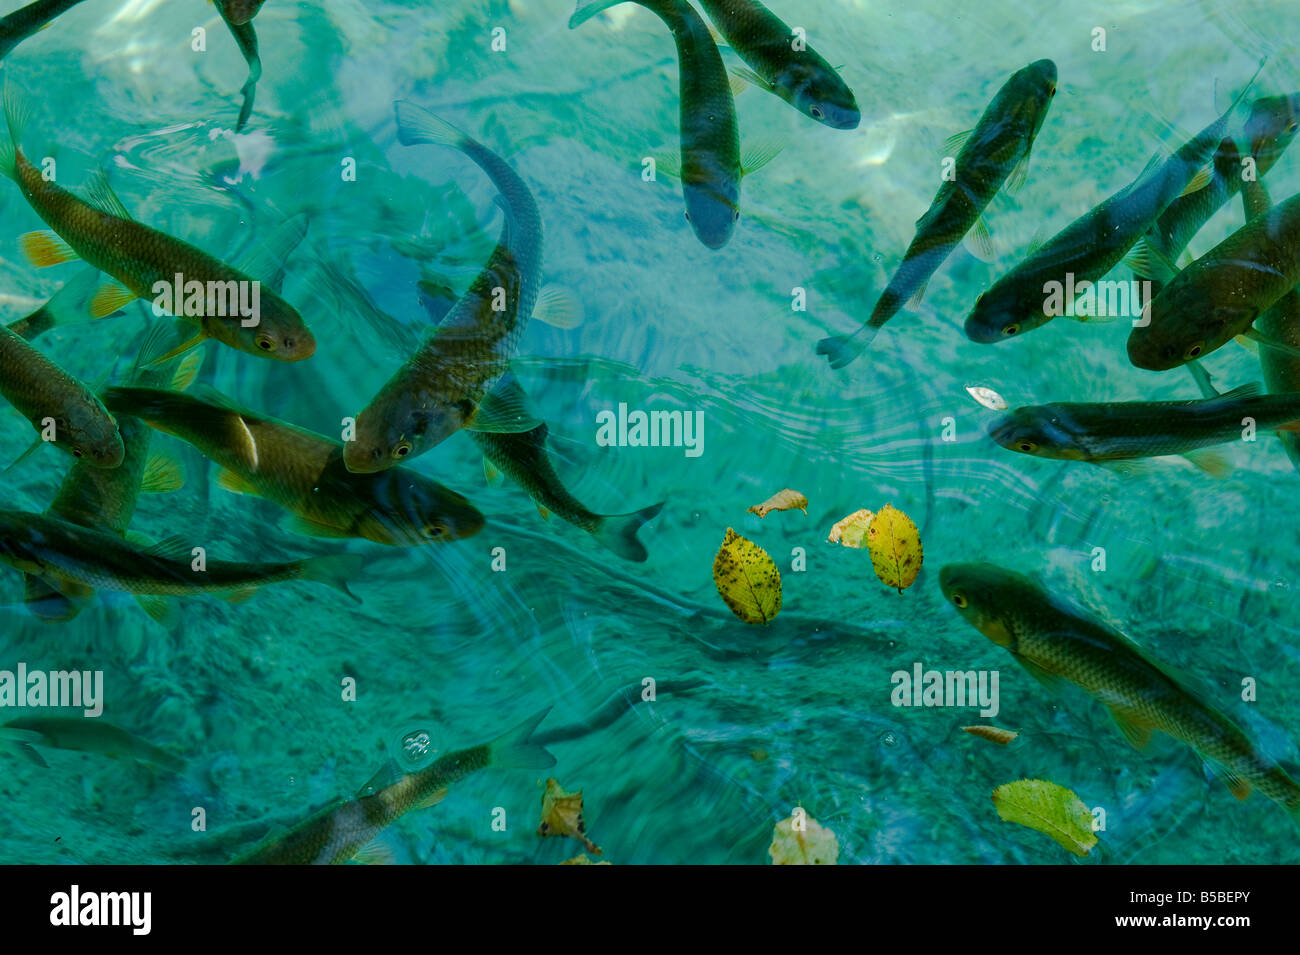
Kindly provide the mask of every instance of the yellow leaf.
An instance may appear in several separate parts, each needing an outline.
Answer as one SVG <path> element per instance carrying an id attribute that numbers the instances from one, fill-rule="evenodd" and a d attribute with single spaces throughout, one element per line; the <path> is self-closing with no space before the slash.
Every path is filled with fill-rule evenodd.
<path id="1" fill-rule="evenodd" d="M 903 512 L 887 504 L 872 518 L 867 535 L 868 546 L 876 575 L 887 585 L 897 588 L 901 592 L 915 581 L 921 568 L 923 553 L 918 530 L 914 522 Z"/>
<path id="2" fill-rule="evenodd" d="M 773 841 L 768 850 L 774 865 L 837 865 L 839 847 L 837 838 L 832 831 L 821 826 L 801 808 L 797 808 L 791 817 L 775 824 Z"/>
<path id="3" fill-rule="evenodd" d="M 728 528 L 713 565 L 713 576 L 719 594 L 733 612 L 745 622 L 753 624 L 767 623 L 779 613 L 782 600 L 781 579 L 779 571 L 772 559 L 761 547 Z"/>
<path id="4" fill-rule="evenodd" d="M 1012 731 L 987 724 L 979 724 L 981 725 L 963 726 L 962 730 L 968 733 L 1001 745 L 1007 745 L 1018 737 L 1018 731 Z"/>
<path id="5" fill-rule="evenodd" d="M 861 509 L 846 517 L 834 525 L 828 537 L 828 542 L 837 543 L 847 547 L 861 548 L 870 523 L 874 515 L 870 510 Z"/>
<path id="6" fill-rule="evenodd" d="M 587 851 L 597 855 L 603 851 L 586 836 L 581 790 L 571 793 L 564 791 L 555 778 L 548 778 L 542 801 L 542 815 L 537 834 L 544 837 L 552 836 L 571 837 L 583 843 Z"/>
<path id="7" fill-rule="evenodd" d="M 611 863 L 604 860 L 593 863 L 589 857 L 584 853 L 570 859 L 562 861 L 557 865 L 611 865 Z"/>
<path id="8" fill-rule="evenodd" d="M 1020 780 L 997 787 L 991 795 L 1001 819 L 1032 828 L 1049 836 L 1076 856 L 1085 857 L 1099 840 L 1092 828 L 1092 814 L 1084 803 L 1071 790 L 1045 780 Z"/>
<path id="9" fill-rule="evenodd" d="M 808 500 L 806 496 L 799 492 L 791 489 L 783 489 L 761 504 L 749 507 L 748 513 L 755 513 L 758 517 L 763 518 L 770 512 L 774 510 L 780 510 L 801 509 L 806 516 L 807 512 Z"/>

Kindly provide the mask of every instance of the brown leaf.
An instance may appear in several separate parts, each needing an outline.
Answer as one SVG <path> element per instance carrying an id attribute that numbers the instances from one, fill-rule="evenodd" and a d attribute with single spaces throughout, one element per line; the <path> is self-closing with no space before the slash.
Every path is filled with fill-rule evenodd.
<path id="1" fill-rule="evenodd" d="M 571 793 L 564 791 L 555 778 L 548 778 L 542 801 L 542 815 L 537 834 L 544 837 L 555 836 L 567 836 L 582 842 L 588 852 L 599 855 L 603 851 L 586 836 L 583 814 L 582 790 Z"/>
<path id="2" fill-rule="evenodd" d="M 807 497 L 800 492 L 787 488 L 778 492 L 761 504 L 749 507 L 748 512 L 763 518 L 773 510 L 782 510 L 801 509 L 806 516 L 808 503 Z"/>

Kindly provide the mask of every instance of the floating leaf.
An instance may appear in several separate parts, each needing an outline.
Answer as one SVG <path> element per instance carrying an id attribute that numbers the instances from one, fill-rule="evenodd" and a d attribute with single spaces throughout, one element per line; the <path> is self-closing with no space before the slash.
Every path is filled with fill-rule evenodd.
<path id="1" fill-rule="evenodd" d="M 1099 840 L 1092 829 L 1092 815 L 1087 806 L 1071 790 L 1045 780 L 1020 780 L 997 787 L 991 795 L 1001 819 L 1029 827 L 1049 836 L 1076 856 L 1084 857 Z"/>
<path id="2" fill-rule="evenodd" d="M 863 542 L 874 514 L 870 510 L 861 509 L 846 517 L 834 525 L 828 537 L 828 541 L 832 543 L 840 543 L 842 546 L 860 548 L 864 546 Z"/>
<path id="3" fill-rule="evenodd" d="M 761 504 L 749 507 L 748 513 L 754 513 L 761 519 L 774 510 L 782 510 L 801 509 L 806 516 L 808 503 L 807 497 L 800 492 L 787 488 L 778 492 Z"/>
<path id="4" fill-rule="evenodd" d="M 548 778 L 542 801 L 542 815 L 537 834 L 544 837 L 555 836 L 568 836 L 582 842 L 588 852 L 598 855 L 603 851 L 586 836 L 581 790 L 571 793 L 564 791 L 555 778 Z"/>
<path id="5" fill-rule="evenodd" d="M 897 588 L 901 592 L 915 581 L 920 571 L 923 558 L 923 553 L 918 530 L 914 522 L 903 512 L 888 504 L 872 518 L 867 535 L 868 546 L 876 575 L 887 585 Z"/>
<path id="6" fill-rule="evenodd" d="M 594 862 L 584 853 L 567 860 L 562 861 L 557 865 L 611 865 L 610 862 L 603 860 L 599 862 Z"/>
<path id="7" fill-rule="evenodd" d="M 728 528 L 721 547 L 716 555 L 713 570 L 714 581 L 720 596 L 732 611 L 745 622 L 753 624 L 767 623 L 779 613 L 782 600 L 781 577 L 778 569 L 770 557 L 761 547 Z"/>
<path id="8" fill-rule="evenodd" d="M 773 841 L 768 851 L 774 865 L 836 865 L 839 849 L 838 841 L 834 833 L 816 822 L 801 808 L 797 808 L 791 817 L 775 824 Z"/>
<path id="9" fill-rule="evenodd" d="M 985 407 L 996 411 L 1007 410 L 1008 404 L 995 390 L 982 386 L 967 386 L 966 390 L 976 401 Z"/>
<path id="10" fill-rule="evenodd" d="M 1000 745 L 1007 745 L 1018 737 L 1019 732 L 1005 729 L 987 724 L 963 726 L 963 731 Z"/>

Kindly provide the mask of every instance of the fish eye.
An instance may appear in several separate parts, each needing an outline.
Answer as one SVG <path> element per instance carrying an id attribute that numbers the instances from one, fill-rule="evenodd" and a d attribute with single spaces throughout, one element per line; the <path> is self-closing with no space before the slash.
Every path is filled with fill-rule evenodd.
<path id="1" fill-rule="evenodd" d="M 686 219 L 689 223 L 691 220 L 691 216 L 689 211 L 685 211 L 684 215 Z"/>
<path id="2" fill-rule="evenodd" d="M 735 211 L 733 217 L 733 221 L 737 221 L 740 217 L 740 213 L 737 209 L 737 211 Z"/>
<path id="3" fill-rule="evenodd" d="M 265 351 L 270 351 L 274 349 L 274 344 L 271 338 L 265 335 L 260 335 L 256 340 L 256 346 Z"/>
<path id="4" fill-rule="evenodd" d="M 1026 440 L 1022 440 L 1016 444 L 1017 449 L 1025 453 L 1034 453 L 1037 449 L 1036 443 Z"/>
<path id="5" fill-rule="evenodd" d="M 1057 91 L 1057 87 L 1054 85 L 1050 88 L 1049 97 L 1054 97 Z"/>
<path id="6" fill-rule="evenodd" d="M 79 459 L 83 457 L 83 452 L 77 448 L 73 448 L 71 453 L 72 453 L 74 457 Z"/>
<path id="7" fill-rule="evenodd" d="M 408 441 L 402 441 L 395 446 L 392 453 L 394 457 L 404 457 L 409 455 L 412 449 L 412 444 Z"/>
<path id="8" fill-rule="evenodd" d="M 967 599 L 961 593 L 954 593 L 951 598 L 954 605 L 960 609 L 965 609 L 968 605 Z"/>
<path id="9" fill-rule="evenodd" d="M 425 535 L 430 538 L 436 538 L 441 536 L 445 533 L 445 529 L 442 525 L 433 524 L 425 527 Z"/>
<path id="10" fill-rule="evenodd" d="M 1287 128 L 1287 133 L 1294 133 L 1300 128 L 1300 124 L 1296 121 L 1292 121 Z"/>
<path id="11" fill-rule="evenodd" d="M 822 108 L 814 105 L 810 109 L 810 115 L 814 118 L 820 120 L 824 118 L 825 114 Z"/>
<path id="12" fill-rule="evenodd" d="M 1020 331 L 1020 325 L 1017 323 L 1013 323 L 1004 327 L 1003 332 L 1004 336 L 1012 336 L 1016 334 Z"/>
<path id="13" fill-rule="evenodd" d="M 1198 342 L 1187 349 L 1184 355 L 1184 359 L 1187 360 L 1193 359 L 1199 356 L 1203 350 L 1203 343 Z"/>

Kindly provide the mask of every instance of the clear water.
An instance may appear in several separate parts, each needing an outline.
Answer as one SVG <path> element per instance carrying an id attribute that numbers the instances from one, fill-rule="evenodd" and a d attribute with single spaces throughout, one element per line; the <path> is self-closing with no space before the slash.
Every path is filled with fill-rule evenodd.
<path id="1" fill-rule="evenodd" d="M 705 684 L 631 709 L 611 725 L 553 746 L 552 771 L 487 770 L 465 780 L 435 809 L 406 815 L 386 836 L 399 862 L 557 862 L 582 851 L 578 843 L 535 836 L 543 778 L 585 790 L 587 829 L 613 863 L 766 863 L 773 825 L 799 804 L 838 835 L 841 863 L 1058 862 L 1072 859 L 1047 838 L 997 819 L 990 790 L 1017 777 L 1050 778 L 1107 811 L 1107 828 L 1088 863 L 1300 862 L 1291 822 L 1262 795 L 1239 805 L 1186 748 L 1160 735 L 1144 755 L 1130 749 L 1095 701 L 1046 691 L 945 605 L 936 574 L 949 561 L 986 560 L 1043 577 L 1054 591 L 1089 605 L 1198 684 L 1279 759 L 1296 761 L 1300 549 L 1289 529 L 1298 477 L 1274 442 L 1229 448 L 1234 470 L 1222 480 L 1174 464 L 1139 476 L 1009 454 L 983 437 L 990 414 L 966 395 L 967 384 L 993 386 L 1011 403 L 1199 397 L 1187 374 L 1135 371 L 1124 354 L 1127 325 L 1058 322 L 996 348 L 970 343 L 960 325 L 975 296 L 1021 257 L 1034 234 L 1050 235 L 1135 177 L 1154 150 L 1174 148 L 1220 113 L 1268 53 L 1260 93 L 1300 89 L 1285 3 L 981 3 L 772 0 L 855 89 L 864 121 L 851 133 L 822 127 L 757 89 L 736 99 L 743 142 L 784 142 L 783 153 L 744 183 L 742 218 L 729 245 L 711 253 L 691 235 L 676 185 L 641 181 L 641 159 L 677 146 L 677 57 L 662 22 L 631 3 L 570 32 L 571 1 L 267 3 L 255 21 L 265 70 L 246 137 L 230 140 L 246 67 L 212 6 L 195 0 L 88 0 L 13 51 L 4 69 L 28 96 L 27 151 L 57 156 L 60 182 L 75 187 L 102 166 L 136 218 L 229 260 L 293 212 L 311 215 L 310 239 L 288 260 L 285 295 L 308 319 L 321 345 L 310 362 L 263 362 L 206 344 L 210 383 L 248 407 L 333 435 L 405 358 L 398 335 L 331 295 L 320 269 L 344 269 L 396 321 L 420 332 L 428 325 L 414 286 L 423 264 L 463 291 L 495 241 L 500 219 L 487 178 L 459 152 L 397 144 L 391 102 L 407 97 L 464 128 L 507 157 L 532 188 L 545 223 L 544 279 L 578 294 L 586 321 L 571 331 L 531 322 L 515 370 L 550 425 L 562 479 L 593 510 L 619 514 L 665 499 L 665 511 L 641 533 L 651 556 L 642 566 L 619 561 L 570 524 L 543 520 L 518 486 L 488 487 L 469 435 L 455 435 L 412 466 L 467 495 L 490 521 L 477 537 L 416 550 L 306 538 L 285 529 L 274 505 L 219 489 L 200 456 L 165 435 L 154 442 L 183 458 L 188 480 L 181 492 L 143 497 L 133 527 L 155 538 L 181 534 L 223 559 L 279 559 L 348 549 L 374 558 L 353 588 L 364 603 L 307 582 L 268 586 L 248 603 L 185 599 L 179 627 L 165 630 L 128 599 L 103 594 L 71 624 L 46 625 L 24 610 L 20 574 L 0 572 L 0 668 L 103 670 L 106 719 L 188 758 L 180 778 L 125 760 L 47 749 L 45 771 L 4 749 L 0 862 L 223 862 L 266 831 L 358 789 L 382 763 L 394 726 L 427 715 L 446 748 L 482 743 L 547 705 L 545 729 L 584 720 L 618 687 L 651 677 Z M 924 303 L 895 317 L 859 362 L 833 373 L 813 345 L 864 320 L 934 195 L 944 139 L 971 126 L 1009 73 L 1042 56 L 1056 61 L 1061 82 L 1022 192 L 998 197 L 987 215 L 998 258 L 987 265 L 961 247 L 932 279 Z M 1001 671 L 1001 724 L 1023 734 L 1005 749 L 960 733 L 975 710 L 894 708 L 891 673 L 925 667 Z M 851 511 L 888 502 L 913 515 L 924 534 L 925 570 L 902 596 L 876 581 L 866 554 L 826 543 L 830 525 Z M 744 625 L 717 598 L 710 565 L 728 526 L 762 544 L 784 571 L 784 610 L 768 627 Z M 132 306 L 123 317 L 53 331 L 38 347 L 89 383 L 127 373 L 146 318 Z M 1 189 L 0 289 L 6 321 L 23 316 L 78 269 L 33 270 L 19 256 L 17 235 L 42 226 L 14 186 Z M 704 412 L 704 450 L 597 447 L 596 415 L 619 406 Z M 8 507 L 44 510 L 68 463 L 46 448 L 0 478 Z M 1232 345 L 1205 362 L 1222 387 L 1260 379 L 1257 358 Z M 811 507 L 758 519 L 745 510 L 785 486 L 805 492 Z M 1202 253 L 1243 221 L 1233 199 L 1191 243 Z M 0 444 L 15 458 L 32 440 L 28 422 L 5 409 Z M 1289 153 L 1267 179 L 1275 200 L 1300 188 L 1300 171 Z M 1258 703 L 1237 703 L 1242 678 L 1258 680 Z M 506 29 L 507 52 L 491 51 L 491 27 Z M 1090 569 L 1095 546 L 1108 549 L 1107 572 Z M 790 309 L 795 286 L 808 290 L 807 312 Z M 191 30 L 207 29 L 207 52 L 191 50 Z M 1106 28 L 1107 52 L 1092 50 L 1092 28 Z M 791 571 L 792 549 L 806 549 L 807 571 Z M 356 678 L 357 700 L 342 701 L 343 678 Z M 506 808 L 507 831 L 492 829 L 493 807 Z M 194 807 L 206 810 L 207 832 L 192 831 Z"/>

